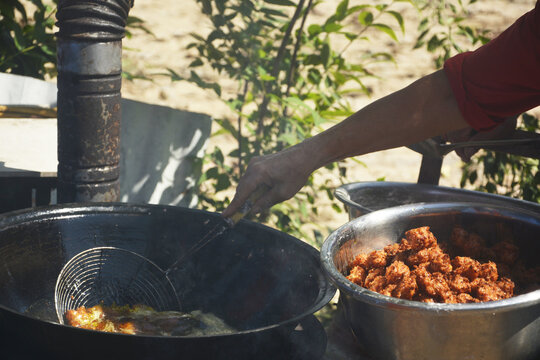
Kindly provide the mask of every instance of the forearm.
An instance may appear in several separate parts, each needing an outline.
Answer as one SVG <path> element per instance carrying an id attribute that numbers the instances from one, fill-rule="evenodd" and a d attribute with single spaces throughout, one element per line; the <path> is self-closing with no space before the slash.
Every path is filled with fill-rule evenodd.
<path id="1" fill-rule="evenodd" d="M 372 103 L 337 125 L 299 144 L 278 153 L 252 159 L 245 174 L 240 181 L 234 198 L 230 205 L 222 214 L 226 217 L 231 216 L 262 183 L 269 189 L 254 205 L 255 212 L 291 197 L 303 186 L 311 173 L 321 167 L 331 162 L 349 157 L 410 144 L 451 131 L 468 127 L 460 113 L 445 75 L 441 70 L 417 81 L 404 89 Z"/>
<path id="2" fill-rule="evenodd" d="M 409 145 L 431 137 L 462 128 L 469 127 L 460 113 L 445 75 L 442 69 L 417 81 L 405 88 L 372 103 L 345 120 L 324 132 L 305 141 L 299 145 L 303 151 L 314 154 L 306 165 L 310 172 L 331 162 L 349 157 L 401 146 Z"/>

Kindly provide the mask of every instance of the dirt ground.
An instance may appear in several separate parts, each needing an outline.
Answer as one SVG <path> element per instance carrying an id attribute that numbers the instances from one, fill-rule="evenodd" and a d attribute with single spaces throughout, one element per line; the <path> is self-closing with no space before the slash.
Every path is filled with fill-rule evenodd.
<path id="1" fill-rule="evenodd" d="M 163 72 L 168 68 L 172 68 L 181 75 L 188 73 L 187 65 L 194 59 L 194 53 L 184 48 L 191 40 L 190 32 L 204 34 L 208 32 L 208 22 L 202 14 L 195 0 L 135 0 L 135 5 L 130 14 L 144 19 L 146 26 L 155 34 L 136 33 L 132 38 L 124 40 L 124 45 L 129 49 L 124 52 L 124 68 L 133 73 L 142 73 L 148 75 Z M 385 37 L 373 37 L 372 43 L 363 45 L 391 52 L 395 56 L 397 65 L 389 63 L 380 65 L 376 70 L 381 79 L 368 82 L 373 91 L 372 97 L 354 96 L 349 99 L 354 108 L 359 109 L 369 103 L 391 92 L 406 86 L 419 77 L 433 71 L 433 63 L 430 55 L 423 51 L 412 49 L 417 34 L 414 22 L 415 10 L 409 8 L 405 13 L 406 35 L 399 38 L 399 44 L 394 44 Z M 164 76 L 153 76 L 153 82 L 143 80 L 125 81 L 123 85 L 123 97 L 158 104 L 189 111 L 205 113 L 215 117 L 224 117 L 230 110 L 210 91 L 206 91 L 186 82 L 172 82 Z M 361 166 L 353 162 L 349 163 L 349 182 L 362 181 L 373 181 L 382 177 L 389 181 L 416 182 L 421 159 L 420 155 L 406 148 L 399 148 L 365 155 L 357 158 L 367 166 Z M 533 8 L 535 0 L 481 0 L 470 6 L 472 16 L 471 23 L 485 29 L 493 30 L 491 37 L 502 31 L 522 14 Z M 440 184 L 458 188 L 461 174 L 459 158 L 453 153 L 445 157 Z M 345 214 L 339 215 L 330 210 L 321 212 L 319 221 L 334 227 L 342 224 L 347 220 Z M 312 16 L 322 19 L 329 15 L 327 11 L 333 11 L 340 0 L 325 0 L 320 8 Z M 217 146 L 228 147 L 234 140 L 226 137 L 215 137 L 210 139 L 209 147 Z M 348 50 L 346 55 L 353 57 L 362 55 L 362 48 L 356 47 Z M 350 0 L 351 6 L 361 2 Z M 216 76 L 208 72 L 208 79 Z M 224 84 L 225 91 L 230 84 Z"/>

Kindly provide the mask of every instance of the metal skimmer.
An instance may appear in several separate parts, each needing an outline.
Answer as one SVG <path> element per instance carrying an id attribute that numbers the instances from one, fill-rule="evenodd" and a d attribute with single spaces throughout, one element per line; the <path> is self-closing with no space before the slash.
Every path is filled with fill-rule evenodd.
<path id="1" fill-rule="evenodd" d="M 181 311 L 181 306 L 175 289 L 168 276 L 170 272 L 178 268 L 184 260 L 231 228 L 250 211 L 254 203 L 268 189 L 264 187 L 255 192 L 246 202 L 239 211 L 230 218 L 225 218 L 199 240 L 167 269 L 163 270 L 153 262 L 145 257 L 132 251 L 115 247 L 96 247 L 85 250 L 77 254 L 66 263 L 58 276 L 55 288 L 55 305 L 59 323 L 64 324 L 65 313 L 69 310 L 76 309 L 82 306 L 89 307 L 99 304 L 110 305 L 130 305 L 141 304 L 149 306 L 158 311 Z"/>

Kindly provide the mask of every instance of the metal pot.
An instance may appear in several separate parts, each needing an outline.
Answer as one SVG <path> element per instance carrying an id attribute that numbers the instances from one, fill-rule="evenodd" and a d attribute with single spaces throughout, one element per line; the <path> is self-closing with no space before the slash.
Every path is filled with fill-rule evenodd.
<path id="1" fill-rule="evenodd" d="M 170 206 L 109 204 L 73 204 L 4 214 L 0 216 L 0 338 L 3 342 L 0 357 L 10 359 L 46 357 L 61 359 L 85 358 L 134 359 L 224 359 L 275 358 L 290 351 L 288 340 L 297 325 L 328 302 L 335 292 L 321 268 L 318 250 L 286 234 L 253 222 L 241 221 L 224 237 L 216 239 L 201 249 L 169 276 L 178 293 L 184 311 L 200 310 L 215 314 L 237 330 L 234 334 L 192 337 L 137 336 L 103 333 L 57 324 L 54 306 L 54 285 L 62 266 L 74 255 L 85 249 L 98 246 L 115 246 L 134 251 L 153 261 L 162 268 L 166 268 L 221 220 L 220 215 L 203 211 Z M 9 356 L 3 357 L 7 347 Z"/>
<path id="2" fill-rule="evenodd" d="M 498 195 L 448 187 L 433 185 L 396 182 L 357 182 L 344 185 L 336 189 L 335 195 L 347 208 L 350 220 L 373 211 L 396 206 L 415 203 L 454 202 L 477 202 L 509 207 L 508 206 L 540 212 L 540 204 L 536 204 L 531 202 Z"/>
<path id="3" fill-rule="evenodd" d="M 472 304 L 431 304 L 388 297 L 365 289 L 347 280 L 344 274 L 347 266 L 360 252 L 368 252 L 399 241 L 406 230 L 421 226 L 428 226 L 440 242 L 446 242 L 454 225 L 460 225 L 466 230 L 476 232 L 492 244 L 501 240 L 502 235 L 510 232 L 520 249 L 520 255 L 528 266 L 539 265 L 540 243 L 540 213 L 485 204 L 465 203 L 435 203 L 406 205 L 376 211 L 355 219 L 340 227 L 327 238 L 321 249 L 321 258 L 324 269 L 338 289 L 346 320 L 357 340 L 372 357 L 379 359 L 419 360 L 426 359 L 475 359 L 506 360 L 539 359 L 540 352 L 540 289 L 505 300 Z"/>

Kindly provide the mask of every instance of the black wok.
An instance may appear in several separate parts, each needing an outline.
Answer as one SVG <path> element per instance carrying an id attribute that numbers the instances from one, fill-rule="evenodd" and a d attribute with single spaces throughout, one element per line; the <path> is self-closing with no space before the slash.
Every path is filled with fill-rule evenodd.
<path id="1" fill-rule="evenodd" d="M 221 359 L 278 358 L 287 350 L 287 341 L 297 324 L 329 302 L 335 291 L 321 270 L 318 250 L 286 234 L 249 221 L 242 221 L 223 238 L 218 238 L 200 250 L 170 276 L 179 296 L 184 311 L 200 310 L 215 314 L 237 330 L 235 334 L 194 337 L 137 336 L 101 333 L 57 324 L 54 308 L 54 285 L 62 266 L 74 255 L 85 249 L 98 246 L 117 246 L 137 252 L 165 269 L 221 219 L 219 214 L 185 208 L 151 205 L 106 204 L 70 205 L 8 213 L 0 216 L 0 339 L 4 342 L 3 351 L 13 358 L 45 356 L 58 359 L 92 358 L 139 359 Z"/>

